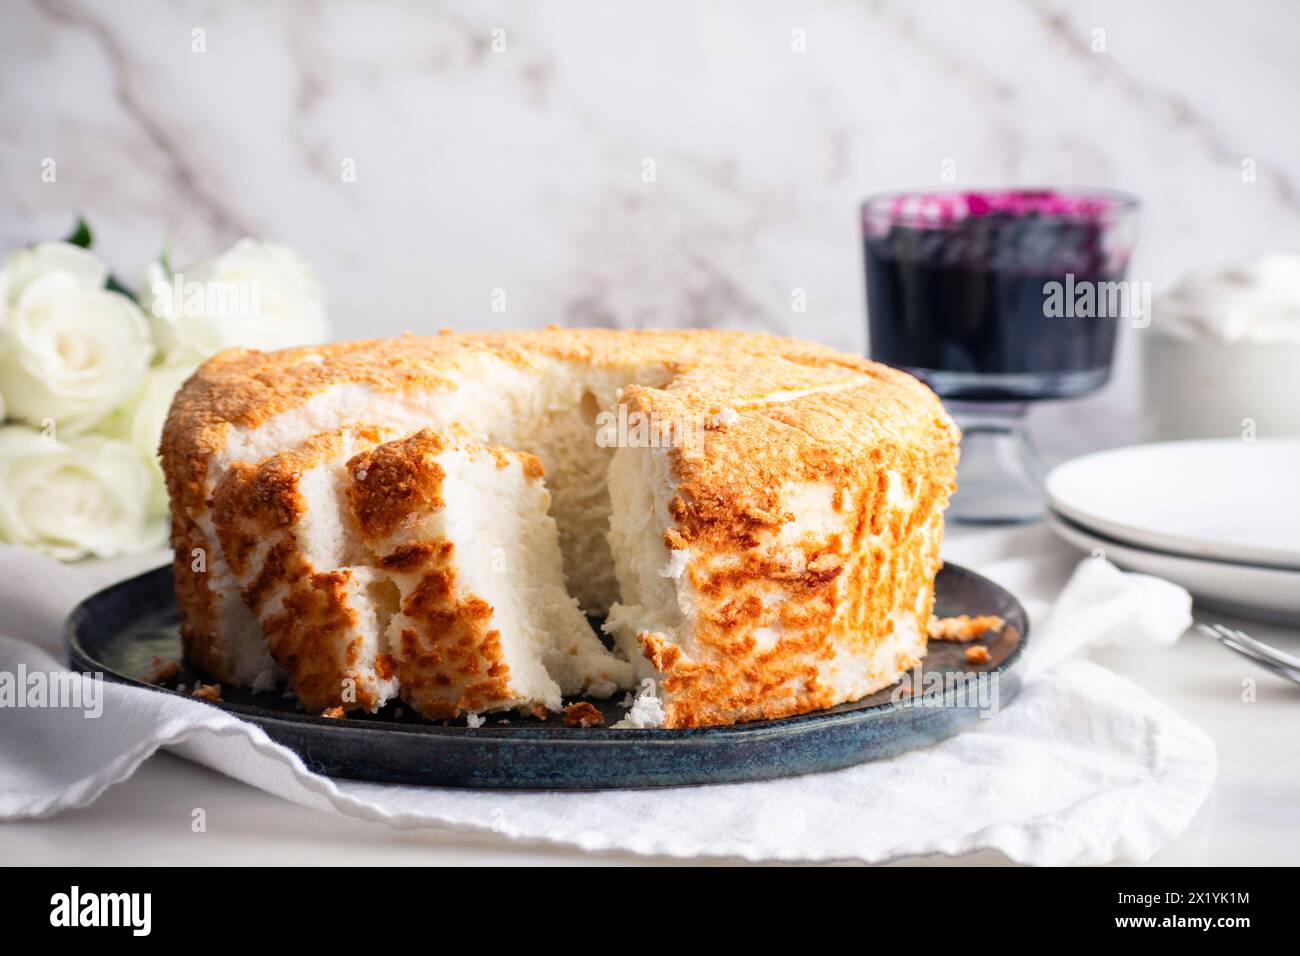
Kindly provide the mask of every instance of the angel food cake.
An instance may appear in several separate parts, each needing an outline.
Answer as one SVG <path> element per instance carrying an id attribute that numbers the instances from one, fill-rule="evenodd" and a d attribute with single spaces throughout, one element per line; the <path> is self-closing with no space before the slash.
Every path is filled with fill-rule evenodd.
<path id="1" fill-rule="evenodd" d="M 408 337 L 273 352 L 226 351 L 202 366 L 176 397 L 163 434 L 162 457 L 172 503 L 176 585 L 186 657 L 228 685 L 268 688 L 286 682 L 308 710 L 377 710 L 395 699 L 431 720 L 505 711 L 554 712 L 568 699 L 636 692 L 627 722 L 636 726 L 690 727 L 793 715 L 860 698 L 892 683 L 925 655 L 944 510 L 953 488 L 959 434 L 932 392 L 907 374 L 805 341 L 726 331 L 557 330 Z M 603 617 L 612 652 L 588 621 Z"/>

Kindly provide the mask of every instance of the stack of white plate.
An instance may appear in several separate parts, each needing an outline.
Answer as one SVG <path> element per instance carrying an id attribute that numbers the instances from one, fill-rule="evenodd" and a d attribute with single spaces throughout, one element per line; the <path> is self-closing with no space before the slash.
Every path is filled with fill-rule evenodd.
<path id="1" fill-rule="evenodd" d="M 1300 439 L 1250 440 L 1217 439 L 1160 443 L 1111 450 L 1074 459 L 1055 468 L 1048 476 L 1049 523 L 1062 538 L 1087 552 L 1100 553 L 1121 567 L 1162 577 L 1187 587 L 1200 601 L 1235 612 L 1289 620 L 1300 619 Z"/>

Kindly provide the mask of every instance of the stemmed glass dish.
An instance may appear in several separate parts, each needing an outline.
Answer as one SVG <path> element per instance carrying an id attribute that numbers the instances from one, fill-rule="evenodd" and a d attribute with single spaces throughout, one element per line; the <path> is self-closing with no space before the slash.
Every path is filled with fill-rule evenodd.
<path id="1" fill-rule="evenodd" d="M 943 399 L 964 433 L 958 486 L 949 515 L 961 520 L 991 523 L 1035 520 L 1043 515 L 1042 466 L 1023 426 L 1029 403 L 1082 396 L 1101 388 L 1109 379 L 1121 311 L 1141 309 L 1123 282 L 1136 236 L 1138 200 L 1130 195 L 1093 188 L 893 193 L 869 198 L 862 206 L 870 357 L 917 375 Z"/>

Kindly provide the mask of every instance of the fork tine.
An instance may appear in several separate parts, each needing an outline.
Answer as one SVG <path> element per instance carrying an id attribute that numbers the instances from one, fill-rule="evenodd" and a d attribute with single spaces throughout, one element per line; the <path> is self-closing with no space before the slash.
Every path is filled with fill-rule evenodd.
<path id="1" fill-rule="evenodd" d="M 1244 657 L 1259 666 L 1277 675 L 1300 684 L 1300 671 L 1293 669 L 1250 652 L 1242 646 L 1230 641 L 1224 641 L 1223 646 L 1240 653 Z"/>
<path id="2" fill-rule="evenodd" d="M 1300 669 L 1300 660 L 1286 653 L 1253 638 L 1239 630 L 1227 629 L 1232 639 L 1254 650 L 1261 655 L 1269 658 L 1288 668 Z"/>
<path id="3" fill-rule="evenodd" d="M 1218 642 L 1223 646 L 1271 670 L 1275 670 L 1283 666 L 1264 655 L 1260 654 L 1248 646 L 1241 644 L 1229 637 L 1219 637 Z"/>
<path id="4" fill-rule="evenodd" d="M 1207 625 L 1199 622 L 1196 629 L 1212 637 L 1222 645 L 1281 677 L 1300 683 L 1300 666 L 1287 663 L 1291 658 L 1239 631 L 1235 631 L 1221 624 Z"/>
<path id="5" fill-rule="evenodd" d="M 1227 640 L 1232 640 L 1233 636 L 1231 631 L 1220 623 L 1210 624 L 1202 622 L 1196 625 L 1196 629 L 1211 638 L 1221 642 Z"/>

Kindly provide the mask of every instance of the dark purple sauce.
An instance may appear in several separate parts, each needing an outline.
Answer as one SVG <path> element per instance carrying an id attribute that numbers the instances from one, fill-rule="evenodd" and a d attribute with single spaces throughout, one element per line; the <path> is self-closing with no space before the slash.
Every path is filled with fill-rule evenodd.
<path id="1" fill-rule="evenodd" d="M 1131 241 L 1132 209 L 1103 194 L 1068 195 L 1052 191 L 917 194 L 878 198 L 863 208 L 870 357 L 915 373 L 946 398 L 998 401 L 1069 397 L 1096 389 L 1108 379 L 1118 325 L 1117 317 L 1046 315 L 1047 283 L 1113 282 L 1124 278 Z"/>

